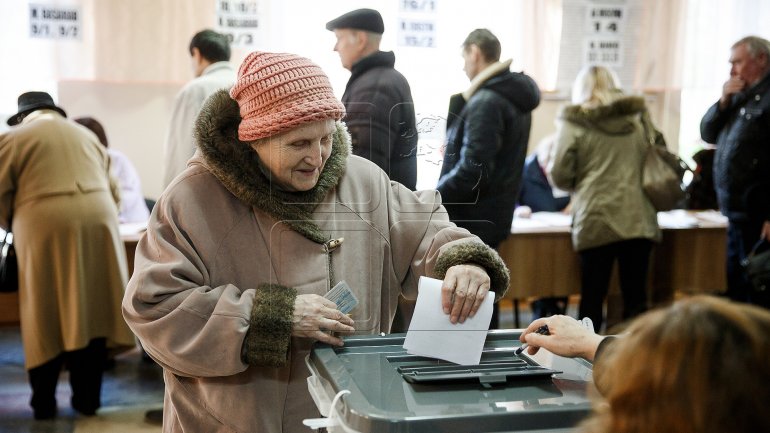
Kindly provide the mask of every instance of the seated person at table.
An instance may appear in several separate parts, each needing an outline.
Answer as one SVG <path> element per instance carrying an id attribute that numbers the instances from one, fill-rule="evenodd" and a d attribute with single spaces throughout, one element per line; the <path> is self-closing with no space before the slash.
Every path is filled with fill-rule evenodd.
<path id="1" fill-rule="evenodd" d="M 142 192 L 141 181 L 137 171 L 130 159 L 122 152 L 110 147 L 104 128 L 100 122 L 90 116 L 72 119 L 87 128 L 95 134 L 101 144 L 105 147 L 110 158 L 110 167 L 111 171 L 117 179 L 120 189 L 120 199 L 119 219 L 121 223 L 141 223 L 146 222 L 149 216 L 149 211 Z"/>
<path id="2" fill-rule="evenodd" d="M 704 142 L 704 148 L 693 154 L 692 158 L 696 165 L 693 173 L 693 177 L 686 189 L 686 208 L 695 210 L 718 209 L 718 206 L 714 184 L 713 173 L 713 164 L 715 153 L 715 147 Z"/>
<path id="3" fill-rule="evenodd" d="M 523 217 L 527 217 L 526 213 L 539 212 L 567 212 L 570 198 L 568 193 L 557 189 L 550 183 L 546 172 L 549 162 L 555 137 L 555 135 L 549 135 L 540 141 L 535 151 L 526 158 L 522 176 L 522 184 L 517 203 L 517 212 L 524 212 Z"/>
<path id="4" fill-rule="evenodd" d="M 124 316 L 148 353 L 165 369 L 164 431 L 305 432 L 302 420 L 320 415 L 308 392 L 305 358 L 316 341 L 343 346 L 339 333 L 377 334 L 390 331 L 400 295 L 415 298 L 419 275 L 443 279 L 442 309 L 452 323 L 462 322 L 477 311 L 490 289 L 502 296 L 508 285 L 508 272 L 499 256 L 477 237 L 451 223 L 436 191 L 414 192 L 390 179 L 376 164 L 350 153 L 350 137 L 341 119 L 345 112 L 322 69 L 309 60 L 292 54 L 257 52 L 248 55 L 239 69 L 237 82 L 229 92 L 220 90 L 207 100 L 196 122 L 197 153 L 161 196 L 136 251 L 136 266 L 123 302 Z M 344 279 L 360 301 L 349 317 L 322 296 Z"/>
<path id="5" fill-rule="evenodd" d="M 712 296 L 700 295 L 680 300 L 668 307 L 647 312 L 632 321 L 624 334 L 617 337 L 604 337 L 588 331 L 576 320 L 564 315 L 535 320 L 522 334 L 521 341 L 529 343 L 528 353 L 533 356 L 541 347 L 561 356 L 585 358 L 594 362 L 594 381 L 601 395 L 596 401 L 594 413 L 579 427 L 578 431 L 623 433 L 640 432 L 712 433 L 731 432 L 770 432 L 770 418 L 766 413 L 770 395 L 770 312 L 759 307 L 736 303 Z M 551 335 L 540 335 L 533 331 L 546 324 Z"/>
<path id="6" fill-rule="evenodd" d="M 526 158 L 522 176 L 522 185 L 514 215 L 518 217 L 529 217 L 532 212 L 568 212 L 570 197 L 566 192 L 555 192 L 547 177 L 546 172 L 555 135 L 551 135 L 541 140 L 535 151 Z M 568 302 L 568 297 L 541 297 L 531 302 L 532 315 L 533 319 L 550 316 L 556 314 L 565 314 Z"/>

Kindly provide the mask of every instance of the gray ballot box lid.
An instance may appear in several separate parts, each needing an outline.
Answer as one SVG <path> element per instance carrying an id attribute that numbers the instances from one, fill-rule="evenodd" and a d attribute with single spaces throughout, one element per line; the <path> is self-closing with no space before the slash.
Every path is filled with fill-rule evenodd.
<path id="1" fill-rule="evenodd" d="M 514 354 L 522 330 L 493 330 L 488 332 L 480 364 L 476 366 L 461 366 L 441 360 L 410 355 L 402 347 L 406 334 L 395 334 L 376 336 L 354 336 L 345 338 L 345 346 L 340 348 L 316 343 L 306 359 L 311 375 L 308 379 L 309 391 L 323 416 L 329 416 L 331 400 L 341 391 L 350 391 L 340 397 L 334 408 L 341 426 L 330 431 L 370 433 L 435 432 L 526 432 L 569 431 L 590 413 L 591 405 L 587 392 L 592 380 L 592 364 L 580 358 L 570 359 L 557 356 L 543 350 L 533 357 Z"/>

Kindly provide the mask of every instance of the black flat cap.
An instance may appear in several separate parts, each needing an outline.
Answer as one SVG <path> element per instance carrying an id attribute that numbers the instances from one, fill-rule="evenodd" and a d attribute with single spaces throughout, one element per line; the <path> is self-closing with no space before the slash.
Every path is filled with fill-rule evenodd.
<path id="1" fill-rule="evenodd" d="M 65 117 L 67 116 L 64 110 L 57 106 L 55 104 L 51 96 L 47 92 L 33 91 L 21 94 L 18 98 L 18 113 L 8 118 L 7 123 L 9 126 L 13 126 L 21 122 L 27 114 L 40 109 L 49 108 L 57 111 Z"/>
<path id="2" fill-rule="evenodd" d="M 333 20 L 329 21 L 326 25 L 326 29 L 332 31 L 336 29 L 343 29 L 347 28 L 367 31 L 379 34 L 384 34 L 384 25 L 382 17 L 378 11 L 371 9 L 358 9 L 344 14 Z"/>

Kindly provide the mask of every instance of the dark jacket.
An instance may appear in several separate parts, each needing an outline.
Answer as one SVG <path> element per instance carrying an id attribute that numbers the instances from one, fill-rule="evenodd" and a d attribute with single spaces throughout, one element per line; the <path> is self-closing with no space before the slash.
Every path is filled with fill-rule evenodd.
<path id="1" fill-rule="evenodd" d="M 391 179 L 400 183 L 412 190 L 416 188 L 417 168 L 417 133 L 415 112 L 409 84 L 403 75 L 394 69 L 395 57 L 393 53 L 378 51 L 356 62 L 352 67 L 352 73 L 342 98 L 347 113 L 344 120 L 351 135 L 353 153 L 372 161 L 385 171 Z"/>
<path id="2" fill-rule="evenodd" d="M 766 200 L 767 190 L 764 194 L 746 194 L 758 190 L 758 185 L 770 183 L 770 74 L 753 87 L 743 92 L 733 95 L 729 107 L 722 112 L 717 103 L 711 106 L 701 121 L 701 136 L 704 141 L 717 144 L 714 162 L 714 181 L 719 205 L 723 214 L 733 221 L 759 220 L 770 220 L 766 205 L 754 202 L 758 200 Z"/>
<path id="3" fill-rule="evenodd" d="M 531 121 L 531 112 L 540 102 L 540 92 L 534 80 L 522 73 L 513 73 L 506 69 L 486 80 L 469 98 L 466 103 L 456 95 L 452 97 L 447 122 L 447 143 L 438 186 L 442 199 L 452 221 L 477 235 L 488 245 L 495 247 L 510 234 L 513 212 L 520 187 L 522 170 L 528 144 Z"/>
<path id="4" fill-rule="evenodd" d="M 532 153 L 525 161 L 522 178 L 521 189 L 518 200 L 518 205 L 531 207 L 532 212 L 557 212 L 563 210 L 569 203 L 571 197 L 567 196 L 556 198 L 553 194 L 553 188 L 540 165 L 537 157 L 537 153 Z"/>

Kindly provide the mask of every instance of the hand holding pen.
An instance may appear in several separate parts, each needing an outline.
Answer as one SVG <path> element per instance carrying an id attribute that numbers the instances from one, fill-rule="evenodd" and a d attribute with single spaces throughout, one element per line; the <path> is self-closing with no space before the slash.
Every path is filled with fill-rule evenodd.
<path id="1" fill-rule="evenodd" d="M 526 344 L 527 354 L 534 355 L 542 347 L 557 355 L 568 357 L 579 356 L 591 361 L 599 344 L 604 337 L 594 333 L 592 322 L 588 318 L 580 321 L 568 316 L 559 315 L 535 320 L 523 332 L 520 337 L 520 341 Z M 520 348 L 516 353 L 521 353 L 524 349 Z"/>
<path id="2" fill-rule="evenodd" d="M 535 333 L 543 335 L 549 335 L 549 330 L 547 325 L 542 325 L 534 331 Z M 515 355 L 519 355 L 528 347 L 528 343 L 524 342 L 520 347 L 515 350 Z"/>

